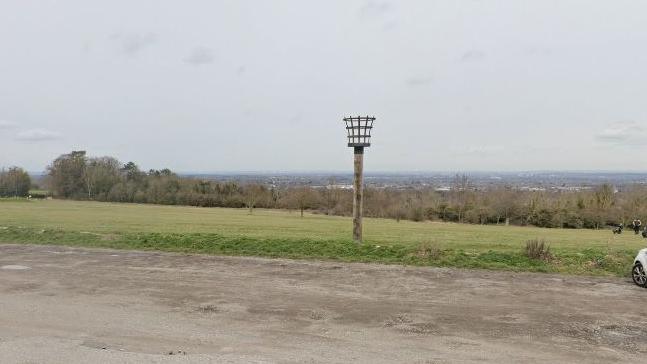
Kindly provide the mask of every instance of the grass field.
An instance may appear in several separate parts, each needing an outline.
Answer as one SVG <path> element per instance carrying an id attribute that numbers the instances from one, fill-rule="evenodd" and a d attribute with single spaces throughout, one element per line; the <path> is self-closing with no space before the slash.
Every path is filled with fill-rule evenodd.
<path id="1" fill-rule="evenodd" d="M 0 201 L 0 242 L 42 243 L 121 248 L 145 249 L 216 254 L 328 259 L 351 261 L 538 271 L 578 274 L 625 275 L 629 272 L 634 254 L 646 244 L 643 239 L 628 232 L 619 236 L 613 236 L 610 230 L 574 230 L 525 227 L 485 226 L 430 222 L 415 222 L 378 219 L 365 219 L 365 243 L 358 247 L 350 240 L 351 218 L 308 214 L 302 219 L 298 213 L 275 210 L 255 210 L 252 215 L 245 209 L 200 208 L 190 207 L 104 203 L 50 200 L 31 201 L 6 199 Z M 534 238 L 544 239 L 550 243 L 555 259 L 548 262 L 529 259 L 522 253 L 525 241 Z"/>

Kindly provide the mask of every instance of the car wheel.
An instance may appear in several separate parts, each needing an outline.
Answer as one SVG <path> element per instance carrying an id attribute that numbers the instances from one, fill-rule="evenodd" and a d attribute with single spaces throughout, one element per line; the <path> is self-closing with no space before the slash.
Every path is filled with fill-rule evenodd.
<path id="1" fill-rule="evenodd" d="M 632 272 L 632 278 L 635 284 L 639 286 L 644 287 L 647 285 L 647 275 L 641 263 L 637 262 L 633 267 Z"/>

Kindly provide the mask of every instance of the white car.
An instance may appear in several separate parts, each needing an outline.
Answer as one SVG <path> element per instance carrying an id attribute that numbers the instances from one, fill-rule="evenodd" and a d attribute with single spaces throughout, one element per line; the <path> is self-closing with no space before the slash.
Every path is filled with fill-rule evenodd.
<path id="1" fill-rule="evenodd" d="M 634 260 L 634 264 L 632 270 L 632 278 L 634 283 L 642 287 L 647 287 L 647 275 L 646 271 L 647 267 L 647 248 L 639 251 L 637 255 Z"/>

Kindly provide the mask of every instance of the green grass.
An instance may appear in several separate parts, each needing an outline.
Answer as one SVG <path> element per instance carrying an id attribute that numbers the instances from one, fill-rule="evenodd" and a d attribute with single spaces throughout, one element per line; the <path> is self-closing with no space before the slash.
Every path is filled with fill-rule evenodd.
<path id="1" fill-rule="evenodd" d="M 619 236 L 613 236 L 610 230 L 574 230 L 525 227 L 486 226 L 430 222 L 425 223 L 379 219 L 365 219 L 365 243 L 359 247 L 350 240 L 351 218 L 306 214 L 303 219 L 297 212 L 270 210 L 255 210 L 251 216 L 246 209 L 231 209 L 83 202 L 54 200 L 33 201 L 6 199 L 0 201 L 0 242 L 56 244 L 127 249 L 147 249 L 193 253 L 322 259 L 330 260 L 514 270 L 602 275 L 625 275 L 630 269 L 633 255 L 646 244 L 643 239 L 627 232 Z M 544 239 L 551 244 L 551 250 L 556 258 L 550 262 L 531 260 L 523 255 L 525 241 L 534 238 Z M 430 246 L 437 254 L 424 254 Z"/>

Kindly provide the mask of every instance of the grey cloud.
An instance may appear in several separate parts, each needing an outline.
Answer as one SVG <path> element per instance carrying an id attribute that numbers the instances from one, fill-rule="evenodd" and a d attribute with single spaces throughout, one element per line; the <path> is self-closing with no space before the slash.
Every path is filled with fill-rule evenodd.
<path id="1" fill-rule="evenodd" d="M 463 62 L 468 62 L 481 60 L 485 58 L 486 57 L 486 53 L 478 50 L 469 50 L 462 55 L 460 59 Z"/>
<path id="2" fill-rule="evenodd" d="M 411 78 L 410 78 L 405 81 L 406 85 L 411 87 L 424 86 L 429 84 L 433 81 L 431 77 L 413 77 Z"/>
<path id="3" fill-rule="evenodd" d="M 469 146 L 463 149 L 454 150 L 454 154 L 460 156 L 480 156 L 496 154 L 505 150 L 505 147 L 500 145 L 475 145 L 473 146 Z"/>
<path id="4" fill-rule="evenodd" d="M 18 133 L 15 138 L 16 140 L 23 141 L 48 141 L 57 140 L 63 138 L 61 133 L 44 129 L 30 129 Z"/>
<path id="5" fill-rule="evenodd" d="M 383 1 L 370 0 L 363 5 L 359 10 L 360 16 L 380 16 L 392 11 L 393 7 L 391 3 Z"/>
<path id="6" fill-rule="evenodd" d="M 647 131 L 641 124 L 634 122 L 617 122 L 611 124 L 595 135 L 595 139 L 599 142 L 614 145 L 642 145 L 647 144 Z"/>
<path id="7" fill-rule="evenodd" d="M 91 52 L 92 50 L 92 44 L 90 41 L 86 41 L 82 43 L 81 49 L 82 53 L 86 53 L 86 54 Z"/>
<path id="8" fill-rule="evenodd" d="M 202 65 L 211 63 L 215 60 L 211 49 L 204 47 L 195 47 L 189 56 L 185 58 L 185 62 L 195 65 Z"/>
<path id="9" fill-rule="evenodd" d="M 399 26 L 399 22 L 395 21 L 388 21 L 384 23 L 382 27 L 382 30 L 386 31 L 390 31 L 397 28 Z"/>
<path id="10" fill-rule="evenodd" d="M 530 56 L 548 56 L 552 55 L 553 51 L 549 48 L 543 47 L 528 47 L 523 50 L 523 54 Z"/>
<path id="11" fill-rule="evenodd" d="M 295 114 L 288 119 L 289 123 L 293 125 L 300 124 L 303 120 L 303 116 L 301 112 Z"/>
<path id="12" fill-rule="evenodd" d="M 12 129 L 18 126 L 17 125 L 16 123 L 15 123 L 3 120 L 0 120 L 0 130 L 5 130 Z"/>
<path id="13" fill-rule="evenodd" d="M 138 53 L 143 49 L 153 44 L 157 41 L 157 36 L 152 33 L 115 33 L 111 38 L 119 43 L 122 52 L 127 55 L 134 55 Z"/>

